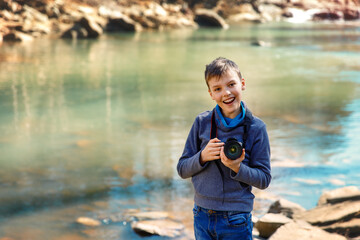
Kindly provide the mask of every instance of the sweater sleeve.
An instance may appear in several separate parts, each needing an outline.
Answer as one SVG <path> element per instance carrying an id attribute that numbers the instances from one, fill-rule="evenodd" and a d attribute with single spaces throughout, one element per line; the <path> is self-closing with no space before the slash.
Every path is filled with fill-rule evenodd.
<path id="1" fill-rule="evenodd" d="M 200 147 L 201 143 L 199 137 L 199 117 L 197 117 L 193 124 L 185 144 L 184 150 L 182 156 L 181 156 L 177 165 L 177 170 L 180 177 L 185 179 L 193 176 L 203 170 L 207 165 L 207 164 L 203 165 L 203 167 L 200 163 L 200 157 L 201 151 Z"/>
<path id="2" fill-rule="evenodd" d="M 261 189 L 265 189 L 269 186 L 271 179 L 270 154 L 270 147 L 268 135 L 266 129 L 265 125 L 259 129 L 255 136 L 254 143 L 251 149 L 249 166 L 244 164 L 240 164 L 240 168 L 238 173 L 232 172 L 231 176 L 233 179 Z"/>

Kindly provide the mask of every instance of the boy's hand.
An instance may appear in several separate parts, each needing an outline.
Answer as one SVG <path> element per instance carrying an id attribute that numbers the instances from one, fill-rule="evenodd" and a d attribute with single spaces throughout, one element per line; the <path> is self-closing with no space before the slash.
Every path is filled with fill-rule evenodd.
<path id="1" fill-rule="evenodd" d="M 218 138 L 215 138 L 211 139 L 201 153 L 200 158 L 200 164 L 205 164 L 205 162 L 211 161 L 215 160 L 220 159 L 220 155 L 221 149 L 224 145 L 223 141 L 222 143 Z"/>
<path id="2" fill-rule="evenodd" d="M 220 155 L 221 161 L 224 165 L 232 170 L 237 173 L 239 172 L 241 162 L 245 159 L 245 148 L 243 148 L 243 150 L 242 154 L 238 159 L 234 160 L 228 159 L 225 154 L 224 151 L 224 147 L 221 147 L 221 150 Z"/>

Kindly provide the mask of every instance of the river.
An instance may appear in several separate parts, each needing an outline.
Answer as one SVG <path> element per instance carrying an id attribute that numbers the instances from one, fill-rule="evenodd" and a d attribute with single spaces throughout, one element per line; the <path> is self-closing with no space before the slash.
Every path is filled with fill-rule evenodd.
<path id="1" fill-rule="evenodd" d="M 190 182 L 179 178 L 176 171 L 176 166 L 189 130 L 197 114 L 214 107 L 214 103 L 209 96 L 203 75 L 206 64 L 219 56 L 227 57 L 238 63 L 247 83 L 244 99 L 253 113 L 266 122 L 271 143 L 273 180 L 266 192 L 277 197 L 282 197 L 300 204 L 308 209 L 314 207 L 323 191 L 351 185 L 359 186 L 360 176 L 360 28 L 335 24 L 284 24 L 268 24 L 232 26 L 229 30 L 206 29 L 153 32 L 108 34 L 96 40 L 37 39 L 32 43 L 2 44 L 0 50 L 0 236 L 22 239 L 142 239 L 132 232 L 124 213 L 130 209 L 166 210 L 176 212 L 191 211 L 193 190 Z M 79 215 L 103 219 L 105 227 L 95 230 L 83 228 L 73 223 Z M 118 215 L 119 221 L 110 222 L 109 216 Z M 258 41 L 266 42 L 264 47 L 255 46 Z"/>

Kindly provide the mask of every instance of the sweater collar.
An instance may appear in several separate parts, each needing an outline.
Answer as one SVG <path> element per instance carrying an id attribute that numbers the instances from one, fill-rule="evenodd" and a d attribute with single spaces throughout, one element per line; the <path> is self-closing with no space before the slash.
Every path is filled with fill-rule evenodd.
<path id="1" fill-rule="evenodd" d="M 246 111 L 245 103 L 241 102 L 241 112 L 233 119 L 232 119 L 227 118 L 226 120 L 222 113 L 220 108 L 219 105 L 216 105 L 216 111 L 218 118 L 217 120 L 218 124 L 223 126 L 227 129 L 232 129 L 236 127 L 242 123 L 245 117 Z M 221 124 L 218 123 L 220 122 Z"/>

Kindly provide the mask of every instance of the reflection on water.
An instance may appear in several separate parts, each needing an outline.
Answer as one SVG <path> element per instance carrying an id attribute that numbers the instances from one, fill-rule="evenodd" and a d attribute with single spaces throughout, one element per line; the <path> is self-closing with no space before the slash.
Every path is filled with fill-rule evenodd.
<path id="1" fill-rule="evenodd" d="M 76 217 L 86 213 L 109 215 L 132 208 L 164 209 L 178 213 L 187 208 L 191 211 L 192 186 L 188 181 L 180 180 L 176 172 L 176 165 L 192 122 L 197 114 L 214 106 L 208 94 L 203 78 L 204 65 L 216 57 L 225 56 L 237 62 L 247 80 L 246 101 L 255 114 L 261 117 L 267 124 L 272 146 L 273 180 L 268 192 L 302 204 L 306 208 L 313 207 L 322 191 L 348 185 L 358 185 L 360 177 L 356 170 L 359 166 L 360 119 L 359 68 L 359 28 L 323 25 L 268 25 L 233 26 L 229 31 L 207 29 L 135 34 L 107 35 L 98 40 L 71 41 L 57 40 L 38 40 L 30 44 L 3 45 L 0 49 L 0 176 L 0 213 L 7 218 L 1 218 L 0 232 L 19 240 L 23 237 L 9 234 L 22 226 L 30 231 L 25 235 L 70 236 L 79 235 L 79 228 L 70 224 Z M 101 239 L 117 239 L 121 236 L 136 239 L 129 227 L 120 223 L 106 225 L 102 233 L 81 230 L 83 234 Z M 260 40 L 270 43 L 269 47 L 254 47 L 251 43 Z M 33 219 L 42 224 L 43 228 L 34 227 Z M 106 202 L 100 207 L 94 207 L 97 201 Z M 184 199 L 175 205 L 174 200 Z"/>

